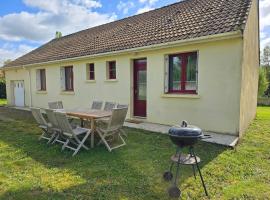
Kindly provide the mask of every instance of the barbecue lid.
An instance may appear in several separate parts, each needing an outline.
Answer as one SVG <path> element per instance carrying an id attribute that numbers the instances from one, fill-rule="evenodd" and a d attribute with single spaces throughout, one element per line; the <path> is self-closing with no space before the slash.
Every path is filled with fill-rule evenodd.
<path id="1" fill-rule="evenodd" d="M 189 125 L 185 126 L 187 127 L 175 126 L 169 129 L 169 134 L 170 136 L 179 137 L 201 137 L 203 134 L 202 130 L 199 128 L 195 126 Z"/>

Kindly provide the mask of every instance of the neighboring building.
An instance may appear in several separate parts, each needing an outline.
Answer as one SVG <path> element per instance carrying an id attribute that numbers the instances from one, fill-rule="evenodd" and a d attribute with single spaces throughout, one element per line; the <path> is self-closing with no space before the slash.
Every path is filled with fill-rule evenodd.
<path id="1" fill-rule="evenodd" d="M 173 125 L 184 119 L 208 131 L 237 135 L 241 135 L 255 116 L 256 112 L 259 62 L 258 0 L 186 0 L 162 8 L 114 22 L 85 30 L 53 40 L 33 51 L 21 57 L 5 66 L 8 101 L 8 105 L 25 106 L 33 106 L 46 108 L 49 101 L 62 100 L 66 108 L 81 107 L 89 107 L 93 100 L 113 101 L 130 105 L 128 118 L 135 118 L 144 119 L 149 122 Z"/>

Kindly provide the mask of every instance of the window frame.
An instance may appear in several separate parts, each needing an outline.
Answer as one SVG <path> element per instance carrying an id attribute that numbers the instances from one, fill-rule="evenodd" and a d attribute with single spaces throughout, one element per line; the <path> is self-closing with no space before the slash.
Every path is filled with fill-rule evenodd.
<path id="1" fill-rule="evenodd" d="M 91 63 L 87 64 L 87 80 L 89 80 L 94 81 L 95 79 L 95 64 L 94 63 Z M 93 67 L 93 69 L 90 68 Z"/>
<path id="2" fill-rule="evenodd" d="M 39 71 L 40 77 L 40 91 L 46 91 L 46 70 L 44 69 L 39 69 L 40 73 Z"/>
<path id="3" fill-rule="evenodd" d="M 64 68 L 65 84 L 65 91 L 74 91 L 74 77 L 73 66 L 64 66 L 66 67 L 62 67 Z M 68 86 L 70 86 L 69 84 L 69 80 L 67 79 L 70 79 L 71 83 L 71 87 Z M 70 70 L 71 73 L 69 73 L 68 74 L 68 70 Z"/>
<path id="4" fill-rule="evenodd" d="M 36 80 L 37 82 L 36 83 L 37 91 L 41 91 L 42 92 L 47 90 L 46 83 L 47 85 L 46 80 L 46 69 L 44 68 L 40 69 L 37 69 L 36 72 L 36 77 L 37 75 Z"/>
<path id="5" fill-rule="evenodd" d="M 117 78 L 116 62 L 117 61 L 108 61 L 107 64 L 107 79 L 110 80 L 116 80 Z"/>
<path id="6" fill-rule="evenodd" d="M 196 51 L 192 52 L 191 52 L 172 54 L 168 55 L 168 94 L 198 94 L 198 52 Z M 187 60 L 188 56 L 193 55 L 195 54 L 196 56 L 196 89 L 194 90 L 188 90 L 186 89 L 187 71 L 187 64 L 188 64 Z M 171 86 L 171 80 L 172 76 L 171 72 L 172 68 L 172 61 L 173 57 L 181 57 L 182 59 L 183 64 L 181 66 L 181 72 L 180 85 L 180 90 L 174 90 Z"/>

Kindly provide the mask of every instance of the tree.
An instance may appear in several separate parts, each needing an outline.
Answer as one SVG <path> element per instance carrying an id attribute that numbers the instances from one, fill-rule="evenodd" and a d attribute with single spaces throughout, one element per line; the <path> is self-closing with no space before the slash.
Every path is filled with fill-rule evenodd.
<path id="1" fill-rule="evenodd" d="M 11 62 L 13 60 L 10 59 L 8 59 L 4 61 L 4 65 L 5 65 Z"/>
<path id="2" fill-rule="evenodd" d="M 263 50 L 262 57 L 262 65 L 268 67 L 270 67 L 270 46 L 266 46 Z"/>
<path id="3" fill-rule="evenodd" d="M 55 38 L 57 39 L 62 37 L 62 33 L 58 31 L 56 31 Z"/>
<path id="4" fill-rule="evenodd" d="M 264 67 L 261 67 L 259 71 L 259 81 L 258 92 L 258 96 L 264 96 L 269 84 L 267 79 L 266 70 Z"/>

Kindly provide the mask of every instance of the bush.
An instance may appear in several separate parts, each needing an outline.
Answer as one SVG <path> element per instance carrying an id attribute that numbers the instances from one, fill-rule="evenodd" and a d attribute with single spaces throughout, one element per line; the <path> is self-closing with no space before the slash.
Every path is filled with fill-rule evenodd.
<path id="1" fill-rule="evenodd" d="M 259 97 L 264 96 L 266 91 L 268 87 L 268 84 L 266 70 L 264 68 L 260 68 L 259 73 L 259 80 L 258 95 Z"/>
<path id="2" fill-rule="evenodd" d="M 1 80 L 0 78 L 0 98 L 5 99 L 6 99 L 6 87 L 5 80 Z"/>

